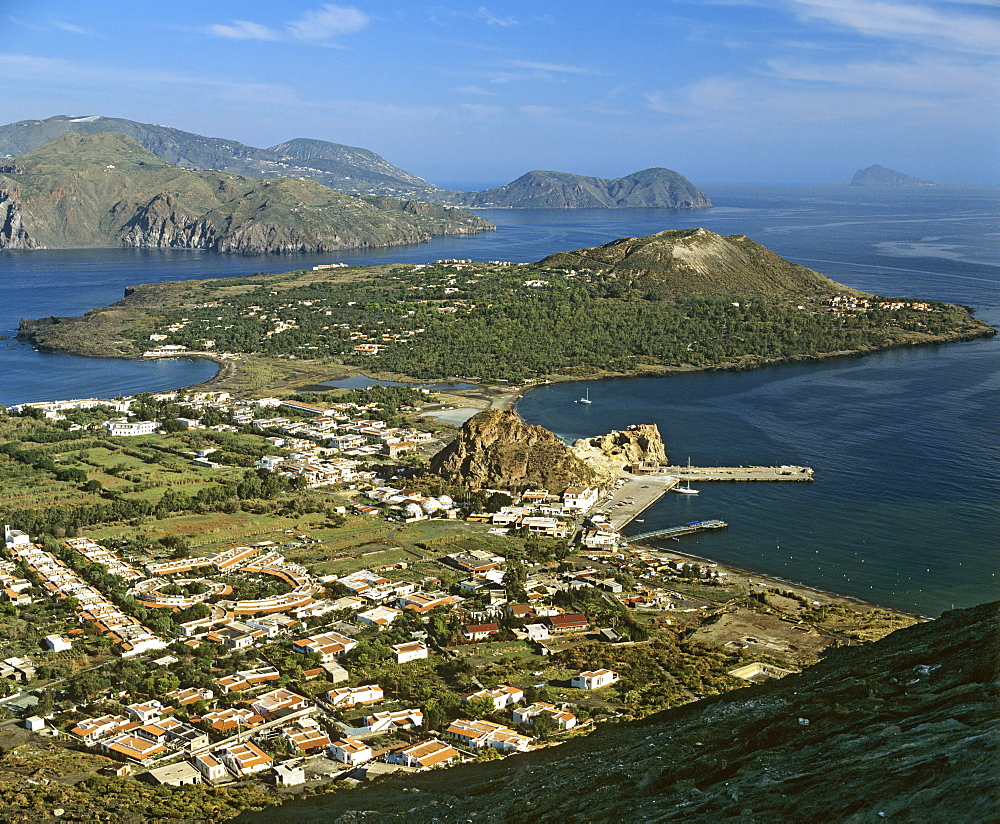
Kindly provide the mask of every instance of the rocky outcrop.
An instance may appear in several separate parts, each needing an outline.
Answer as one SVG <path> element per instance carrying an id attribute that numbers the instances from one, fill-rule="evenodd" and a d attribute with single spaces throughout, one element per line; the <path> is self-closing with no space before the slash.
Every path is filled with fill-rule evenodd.
<path id="1" fill-rule="evenodd" d="M 669 463 L 658 427 L 654 424 L 634 424 L 621 431 L 613 430 L 609 434 L 576 440 L 571 448 L 578 457 L 591 468 L 603 484 L 621 475 L 626 467 L 636 462 L 650 461 L 660 464 Z"/>
<path id="2" fill-rule="evenodd" d="M 24 227 L 20 208 L 16 200 L 6 190 L 0 189 L 0 248 L 29 250 L 38 248 L 38 244 Z"/>
<path id="3" fill-rule="evenodd" d="M 591 735 L 524 755 L 420 775 L 394 777 L 348 793 L 340 792 L 241 817 L 247 823 L 301 820 L 307 815 L 330 822 L 452 823 L 644 821 L 716 824 L 720 822 L 943 822 L 969 824 L 997 820 L 1000 801 L 996 675 L 1000 666 L 998 603 L 945 613 L 939 619 L 902 629 L 873 644 L 835 649 L 803 673 L 705 699 L 628 724 L 603 724 Z"/>
<path id="4" fill-rule="evenodd" d="M 430 466 L 432 471 L 449 481 L 471 489 L 493 488 L 508 489 L 542 488 L 560 491 L 568 486 L 579 484 L 593 484 L 596 474 L 564 443 L 543 427 L 524 423 L 513 410 L 487 410 L 472 417 L 463 426 L 457 438 L 432 458 Z"/>

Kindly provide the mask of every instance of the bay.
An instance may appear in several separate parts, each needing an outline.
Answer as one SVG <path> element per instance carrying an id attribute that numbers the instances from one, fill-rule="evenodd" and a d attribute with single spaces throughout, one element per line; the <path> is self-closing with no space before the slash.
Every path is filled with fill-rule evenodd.
<path id="1" fill-rule="evenodd" d="M 576 385 L 551 385 L 530 391 L 517 406 L 523 417 L 573 439 L 640 422 L 657 422 L 673 459 L 707 464 L 802 463 L 816 468 L 815 484 L 703 484 L 700 496 L 669 496 L 648 511 L 634 532 L 715 516 L 731 523 L 729 530 L 672 542 L 672 548 L 927 615 L 996 598 L 999 457 L 996 424 L 997 391 L 1000 387 L 1000 341 L 995 339 L 891 351 L 863 358 L 769 367 L 744 373 L 706 373 L 667 378 L 589 382 L 591 408 L 572 403 L 584 389 Z M 444 258 L 533 261 L 555 252 L 658 231 L 702 226 L 724 234 L 745 234 L 789 258 L 854 287 L 884 295 L 934 299 L 970 305 L 985 322 L 1000 326 L 1000 233 L 996 187 L 921 187 L 911 190 L 864 190 L 844 186 L 785 191 L 705 186 L 717 207 L 692 214 L 667 210 L 483 210 L 500 230 L 470 238 L 444 238 L 416 246 L 310 256 L 234 257 L 187 251 L 109 250 L 10 252 L 0 253 L 0 334 L 12 335 L 21 317 L 72 315 L 119 300 L 128 284 L 284 271 L 337 261 L 348 263 L 428 262 Z M 103 361 L 38 353 L 25 343 L 0 340 L 0 403 L 155 391 L 204 381 L 216 366 L 206 361 Z"/>

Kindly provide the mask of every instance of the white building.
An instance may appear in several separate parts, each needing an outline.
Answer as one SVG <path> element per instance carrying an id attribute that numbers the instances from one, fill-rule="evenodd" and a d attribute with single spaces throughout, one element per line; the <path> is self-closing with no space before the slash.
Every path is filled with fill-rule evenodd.
<path id="1" fill-rule="evenodd" d="M 425 659 L 429 657 L 429 650 L 426 644 L 417 641 L 394 645 L 390 647 L 394 657 L 395 663 L 399 664 L 421 659 Z"/>
<path id="2" fill-rule="evenodd" d="M 575 688 L 586 689 L 590 690 L 602 688 L 620 680 L 618 674 L 613 671 L 604 669 L 593 671 L 584 671 L 573 677 L 571 681 L 571 686 Z"/>
<path id="3" fill-rule="evenodd" d="M 580 511 L 584 511 L 588 510 L 595 505 L 598 499 L 599 491 L 596 487 L 570 487 L 565 490 L 563 494 L 563 504 L 566 508 Z"/>
<path id="4" fill-rule="evenodd" d="M 103 427 L 112 437 L 137 436 L 153 434 L 157 431 L 159 424 L 155 421 L 144 421 L 130 422 L 123 420 L 109 421 L 105 422 Z"/>

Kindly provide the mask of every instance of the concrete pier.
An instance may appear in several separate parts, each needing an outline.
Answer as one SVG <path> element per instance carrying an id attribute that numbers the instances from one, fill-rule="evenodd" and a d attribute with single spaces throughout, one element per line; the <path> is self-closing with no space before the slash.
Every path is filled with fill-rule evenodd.
<path id="1" fill-rule="evenodd" d="M 813 468 L 798 466 L 788 466 L 712 467 L 665 466 L 661 468 L 661 472 L 684 480 L 708 482 L 726 481 L 743 482 L 774 482 L 779 481 L 812 482 L 814 472 Z"/>

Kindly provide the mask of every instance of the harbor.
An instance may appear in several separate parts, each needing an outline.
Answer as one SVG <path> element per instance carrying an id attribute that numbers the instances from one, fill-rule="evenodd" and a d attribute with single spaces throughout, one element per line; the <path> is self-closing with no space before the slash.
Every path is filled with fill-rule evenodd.
<path id="1" fill-rule="evenodd" d="M 780 466 L 716 467 L 666 466 L 643 468 L 643 474 L 630 474 L 618 488 L 607 493 L 595 506 L 592 511 L 604 513 L 609 523 L 619 532 L 632 521 L 641 521 L 642 514 L 667 493 L 673 491 L 693 494 L 697 491 L 689 487 L 691 482 L 812 482 L 815 471 L 809 467 L 784 465 Z M 687 486 L 680 487 L 682 480 Z"/>

